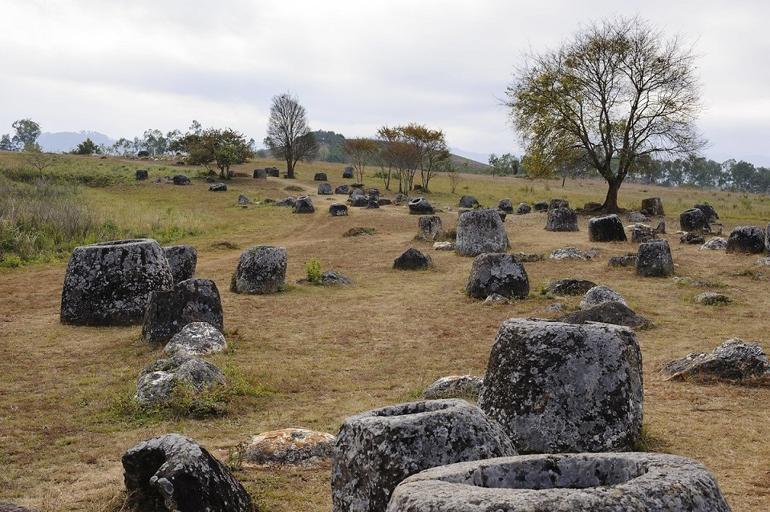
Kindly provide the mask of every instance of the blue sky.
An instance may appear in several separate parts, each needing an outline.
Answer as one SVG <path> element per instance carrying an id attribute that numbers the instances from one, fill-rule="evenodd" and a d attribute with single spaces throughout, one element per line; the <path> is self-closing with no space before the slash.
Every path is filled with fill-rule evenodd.
<path id="1" fill-rule="evenodd" d="M 312 128 L 332 130 L 351 136 L 372 135 L 380 125 L 414 121 L 445 129 L 450 145 L 472 155 L 522 150 L 500 102 L 514 69 L 526 53 L 554 47 L 585 23 L 607 16 L 640 15 L 670 35 L 678 34 L 695 47 L 703 86 L 704 111 L 698 125 L 710 142 L 706 155 L 719 161 L 731 157 L 770 166 L 770 38 L 765 25 L 770 17 L 770 2 L 742 1 L 534 1 L 287 1 L 112 0 L 5 0 L 0 18 L 0 45 L 3 49 L 3 74 L 0 83 L 0 133 L 8 132 L 14 119 L 31 116 L 47 131 L 97 130 L 114 137 L 139 135 L 145 128 L 185 129 L 193 118 L 208 126 L 230 126 L 258 140 L 263 139 L 271 96 L 287 90 L 297 94 L 308 110 Z"/>

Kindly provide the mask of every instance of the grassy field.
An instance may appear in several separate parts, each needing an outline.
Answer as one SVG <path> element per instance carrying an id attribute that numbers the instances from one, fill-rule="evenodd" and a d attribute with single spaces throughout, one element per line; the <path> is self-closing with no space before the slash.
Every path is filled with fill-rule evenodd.
<path id="1" fill-rule="evenodd" d="M 505 223 L 514 252 L 547 253 L 560 246 L 599 247 L 600 257 L 590 262 L 545 261 L 525 264 L 533 291 L 528 299 L 504 306 L 483 306 L 462 293 L 473 260 L 431 250 L 429 244 L 413 241 L 417 220 L 402 207 L 389 206 L 375 210 L 353 209 L 348 217 L 331 218 L 326 211 L 330 198 L 315 197 L 315 215 L 293 215 L 289 209 L 262 205 L 238 208 L 238 193 L 257 199 L 285 197 L 287 186 L 298 186 L 314 195 L 313 172 L 327 170 L 333 185 L 341 184 L 342 165 L 300 165 L 299 180 L 234 178 L 225 193 L 210 193 L 201 179 L 186 187 L 152 183 L 153 178 L 183 172 L 193 177 L 197 170 L 158 163 L 67 157 L 31 179 L 18 155 L 0 155 L 0 175 L 15 188 L 42 178 L 75 187 L 75 201 L 99 222 L 110 222 L 113 235 L 158 237 L 162 242 L 186 242 L 198 247 L 198 276 L 215 280 L 222 295 L 229 350 L 213 359 L 239 385 L 222 416 L 194 419 L 178 415 L 138 411 L 129 404 L 137 373 L 162 353 L 140 341 L 140 327 L 92 328 L 60 325 L 59 300 L 70 241 L 49 249 L 45 258 L 19 261 L 20 268 L 0 268 L 0 473 L 0 498 L 48 511 L 118 511 L 123 504 L 121 454 L 140 440 L 166 432 L 183 432 L 227 461 L 230 448 L 262 431 L 293 426 L 335 432 L 343 419 L 352 413 L 415 398 L 428 383 L 445 374 L 483 373 L 499 322 L 510 317 L 549 317 L 544 308 L 555 300 L 538 293 L 551 278 L 575 277 L 591 279 L 621 292 L 631 307 L 654 322 L 655 328 L 638 332 L 644 360 L 646 442 L 649 448 L 696 458 L 713 470 L 734 511 L 766 511 L 770 500 L 770 388 L 666 382 L 657 374 L 661 363 L 691 351 L 710 350 L 731 336 L 758 341 L 768 352 L 767 324 L 769 272 L 754 265 L 755 257 L 705 251 L 678 243 L 678 213 L 696 202 L 708 201 L 717 208 L 727 231 L 737 224 L 765 225 L 770 218 L 770 197 L 688 189 L 667 189 L 629 184 L 620 191 L 623 206 L 636 209 L 642 197 L 663 197 L 677 275 L 707 280 L 735 300 L 729 306 L 711 307 L 694 304 L 691 298 L 705 288 L 686 287 L 670 279 L 640 279 L 629 269 L 608 269 L 608 257 L 637 250 L 632 243 L 592 244 L 587 241 L 585 217 L 576 233 L 546 233 L 544 215 L 509 216 Z M 243 296 L 230 293 L 228 283 L 242 249 L 259 243 L 286 246 L 289 256 L 287 282 L 294 283 L 304 275 L 306 260 L 319 258 L 324 268 L 338 270 L 354 279 L 354 287 L 334 288 L 295 285 L 273 296 Z M 563 197 L 575 205 L 603 199 L 604 185 L 598 181 L 558 182 L 467 175 L 453 195 L 445 178 L 436 178 L 430 200 L 442 209 L 445 227 L 455 225 L 458 195 L 470 193 L 487 205 L 507 196 L 517 202 Z M 284 512 L 330 510 L 329 470 L 240 470 L 236 472 L 264 511 Z M 436 268 L 416 273 L 392 271 L 392 260 L 410 245 L 430 252 Z M 342 237 L 344 232 L 355 226 L 375 227 L 374 236 Z M 133 171 L 148 167 L 151 180 L 134 183 Z M 241 168 L 247 170 L 280 162 L 260 161 Z M 578 298 L 561 301 L 576 309 Z"/>

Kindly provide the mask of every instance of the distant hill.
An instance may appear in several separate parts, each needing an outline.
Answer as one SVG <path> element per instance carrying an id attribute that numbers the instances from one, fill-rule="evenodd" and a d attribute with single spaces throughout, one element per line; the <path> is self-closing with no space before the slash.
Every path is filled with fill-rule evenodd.
<path id="1" fill-rule="evenodd" d="M 343 163 L 347 163 L 348 159 L 344 149 L 345 139 L 344 135 L 331 131 L 319 130 L 312 132 L 320 146 L 319 151 L 318 160 L 328 162 Z M 477 173 L 484 173 L 489 167 L 487 164 L 452 153 L 451 160 L 456 169 L 460 172 Z"/>
<path id="2" fill-rule="evenodd" d="M 103 133 L 90 131 L 83 131 L 79 132 L 43 132 L 38 139 L 38 143 L 45 152 L 67 152 L 72 150 L 79 144 L 88 138 L 98 145 L 103 144 L 110 145 L 116 142 L 111 138 Z"/>

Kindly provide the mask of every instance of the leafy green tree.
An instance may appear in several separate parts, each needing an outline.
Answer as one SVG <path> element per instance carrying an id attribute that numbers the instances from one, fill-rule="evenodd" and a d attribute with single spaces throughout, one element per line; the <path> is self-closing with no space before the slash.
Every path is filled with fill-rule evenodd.
<path id="1" fill-rule="evenodd" d="M 318 145 L 309 127 L 305 108 L 301 105 L 296 97 L 284 92 L 284 94 L 273 97 L 268 124 L 268 132 L 264 142 L 274 156 L 286 161 L 288 178 L 295 178 L 294 168 L 299 160 L 312 160 L 318 152 Z"/>
<path id="2" fill-rule="evenodd" d="M 506 153 L 499 156 L 493 153 L 489 157 L 488 161 L 490 168 L 490 173 L 494 179 L 495 175 L 507 176 L 505 175 L 516 175 L 519 171 L 520 164 L 519 159 L 510 153 Z"/>
<path id="3" fill-rule="evenodd" d="M 515 81 L 507 88 L 508 104 L 513 123 L 527 144 L 527 152 L 537 161 L 543 162 L 547 153 L 555 148 L 559 152 L 574 149 L 584 151 L 590 163 L 609 184 L 602 210 L 618 212 L 618 191 L 639 157 L 646 155 L 673 154 L 691 154 L 704 145 L 695 126 L 700 100 L 694 55 L 675 38 L 667 40 L 646 22 L 637 18 L 621 18 L 592 25 L 578 33 L 558 49 L 533 56 L 516 74 Z"/>
<path id="4" fill-rule="evenodd" d="M 14 146 L 24 151 L 39 151 L 40 149 L 37 140 L 41 133 L 40 125 L 30 119 L 22 119 L 14 122 L 11 126 L 15 129 L 15 134 L 12 139 Z"/>
<path id="5" fill-rule="evenodd" d="M 75 149 L 72 150 L 72 154 L 83 155 L 87 155 L 98 154 L 100 151 L 99 147 L 89 138 L 86 138 L 84 141 L 77 145 Z"/>
<path id="6" fill-rule="evenodd" d="M 16 149 L 14 144 L 9 134 L 3 134 L 0 138 L 0 151 L 15 151 Z"/>
<path id="7" fill-rule="evenodd" d="M 189 133 L 180 140 L 180 146 L 188 155 L 187 160 L 190 164 L 203 166 L 210 170 L 210 166 L 214 165 L 220 172 L 220 178 L 227 179 L 232 177 L 230 166 L 243 163 L 253 156 L 249 143 L 243 134 L 229 128 L 223 130 L 210 128 L 197 133 Z"/>

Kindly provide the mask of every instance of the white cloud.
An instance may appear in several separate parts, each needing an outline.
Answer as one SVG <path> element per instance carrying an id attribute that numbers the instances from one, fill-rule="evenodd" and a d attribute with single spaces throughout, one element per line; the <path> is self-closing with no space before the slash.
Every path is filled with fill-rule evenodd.
<path id="1" fill-rule="evenodd" d="M 770 149 L 763 141 L 770 130 L 770 68 L 764 64 L 770 47 L 764 24 L 770 13 L 770 2 L 649 1 L 623 2 L 601 0 L 532 2 L 486 1 L 337 1 L 221 0 L 215 3 L 196 0 L 115 0 L 5 0 L 0 19 L 0 45 L 3 49 L 4 70 L 0 86 L 0 131 L 7 131 L 15 119 L 32 116 L 48 131 L 94 129 L 116 136 L 138 134 L 148 127 L 185 128 L 193 117 L 208 125 L 232 126 L 261 141 L 271 96 L 287 90 L 297 93 L 308 109 L 313 126 L 353 135 L 371 135 L 381 124 L 417 121 L 443 128 L 453 146 L 480 153 L 503 152 L 516 148 L 516 138 L 499 103 L 514 67 L 526 52 L 555 46 L 582 25 L 600 17 L 640 14 L 670 34 L 679 33 L 695 44 L 703 85 L 704 115 L 700 124 L 712 144 L 707 153 L 715 158 L 752 158 L 756 163 L 770 164 Z"/>

